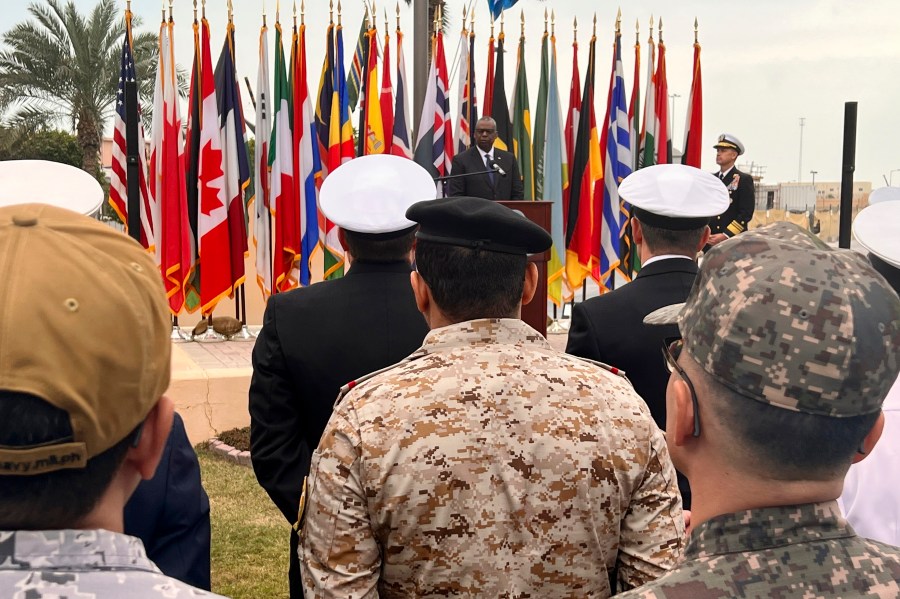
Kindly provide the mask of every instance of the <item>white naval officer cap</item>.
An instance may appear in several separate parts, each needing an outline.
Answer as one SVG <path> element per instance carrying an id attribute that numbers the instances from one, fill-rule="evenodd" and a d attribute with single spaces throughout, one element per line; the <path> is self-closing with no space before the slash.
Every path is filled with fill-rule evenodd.
<path id="1" fill-rule="evenodd" d="M 321 187 L 319 198 L 321 210 L 326 217 L 342 229 L 358 233 L 379 235 L 395 233 L 410 229 L 417 224 L 405 217 L 406 210 L 416 202 L 436 199 L 436 187 L 431 175 L 422 167 L 411 160 L 393 155 L 369 155 L 354 159 L 340 166 L 327 177 Z"/>
<path id="2" fill-rule="evenodd" d="M 626 177 L 619 186 L 619 195 L 634 207 L 634 215 L 642 222 L 648 225 L 669 230 L 686 230 L 697 229 L 707 224 L 710 218 L 722 214 L 729 206 L 728 190 L 716 176 L 694 167 L 678 164 L 661 164 L 639 169 Z"/>
<path id="3" fill-rule="evenodd" d="M 96 179 L 82 169 L 70 165 L 44 160 L 12 160 L 0 162 L 0 207 L 29 203 L 42 203 L 62 208 L 85 215 L 91 215 L 99 209 L 104 199 L 103 189 Z"/>
<path id="4" fill-rule="evenodd" d="M 866 251 L 895 268 L 900 270 L 900 201 L 884 201 L 864 208 L 857 216 L 853 223 L 853 234 L 855 239 Z"/>
<path id="5" fill-rule="evenodd" d="M 717 142 L 713 147 L 716 148 L 724 148 L 736 150 L 738 155 L 742 155 L 745 150 L 743 143 L 734 135 L 728 133 L 724 133 L 719 135 Z"/>
<path id="6" fill-rule="evenodd" d="M 868 200 L 869 205 L 877 204 L 882 202 L 900 200 L 900 187 L 894 187 L 888 186 L 873 190 L 870 194 Z"/>

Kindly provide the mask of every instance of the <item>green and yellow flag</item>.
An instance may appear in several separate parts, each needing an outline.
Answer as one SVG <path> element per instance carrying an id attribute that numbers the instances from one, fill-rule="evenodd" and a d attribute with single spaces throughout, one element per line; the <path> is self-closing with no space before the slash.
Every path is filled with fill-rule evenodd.
<path id="1" fill-rule="evenodd" d="M 517 59 L 517 72 L 513 95 L 513 150 L 516 157 L 523 182 L 525 200 L 535 200 L 533 152 L 531 137 L 531 127 L 528 90 L 524 50 L 525 40 L 523 26 L 523 32 L 520 38 Z"/>

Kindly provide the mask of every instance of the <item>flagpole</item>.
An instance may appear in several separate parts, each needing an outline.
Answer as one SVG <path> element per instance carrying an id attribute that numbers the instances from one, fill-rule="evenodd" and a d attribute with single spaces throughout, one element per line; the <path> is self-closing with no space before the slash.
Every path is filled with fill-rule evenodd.
<path id="1" fill-rule="evenodd" d="M 127 191 L 127 231 L 132 238 L 139 242 L 141 233 L 140 206 L 139 166 L 138 129 L 137 89 L 136 80 L 124 81 L 125 95 L 125 114 Z M 130 35 L 131 19 L 131 0 L 128 0 L 126 10 L 126 25 Z"/>

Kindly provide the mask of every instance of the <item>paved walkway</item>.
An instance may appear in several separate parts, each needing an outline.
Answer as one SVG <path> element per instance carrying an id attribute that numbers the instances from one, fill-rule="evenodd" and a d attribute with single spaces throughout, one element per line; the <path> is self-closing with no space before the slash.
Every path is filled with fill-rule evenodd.
<path id="1" fill-rule="evenodd" d="M 182 416 L 191 442 L 196 443 L 207 440 L 226 430 L 249 425 L 247 398 L 252 371 L 251 356 L 255 340 L 206 343 L 192 341 L 173 344 L 172 361 L 172 382 L 166 394 L 174 401 L 177 409 Z M 564 350 L 567 337 L 565 333 L 548 335 L 551 345 L 560 351 Z M 250 327 L 255 331 L 259 327 Z"/>

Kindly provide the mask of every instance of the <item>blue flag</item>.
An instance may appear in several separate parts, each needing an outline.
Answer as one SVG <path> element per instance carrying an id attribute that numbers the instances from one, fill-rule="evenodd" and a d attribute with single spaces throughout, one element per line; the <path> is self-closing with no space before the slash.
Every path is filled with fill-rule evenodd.
<path id="1" fill-rule="evenodd" d="M 493 19 L 498 20 L 502 11 L 510 8 L 517 3 L 518 0 L 488 0 L 488 3 Z"/>

